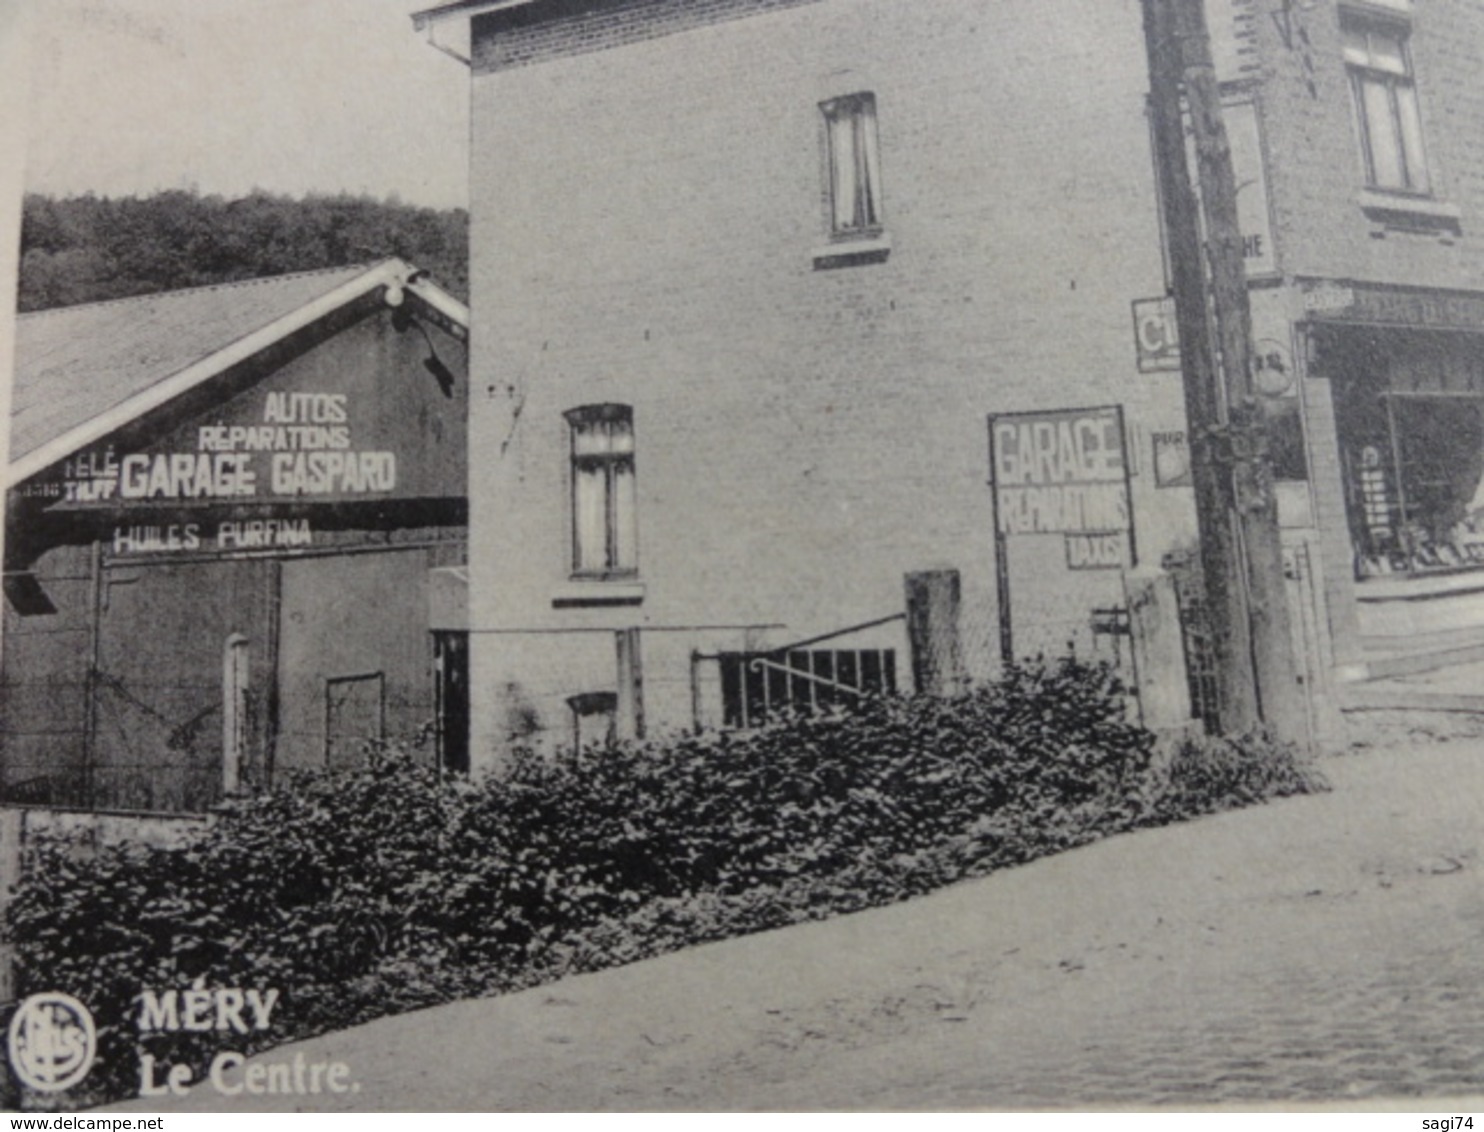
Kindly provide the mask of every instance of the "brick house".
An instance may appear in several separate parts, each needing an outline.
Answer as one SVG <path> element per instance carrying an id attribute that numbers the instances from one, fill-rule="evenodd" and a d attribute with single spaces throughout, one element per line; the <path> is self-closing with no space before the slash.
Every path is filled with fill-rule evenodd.
<path id="1" fill-rule="evenodd" d="M 465 306 L 404 262 L 390 261 L 48 310 L 18 318 L 7 513 L 3 658 L 0 662 L 0 805 L 133 813 L 199 813 L 236 788 L 263 785 L 292 769 L 353 765 L 369 740 L 413 737 L 433 725 L 429 751 L 456 767 L 465 762 L 462 577 L 465 548 Z"/>
<path id="2" fill-rule="evenodd" d="M 1275 243 L 1273 271 L 1253 285 L 1255 335 L 1290 371 L 1273 375 L 1277 405 L 1296 404 L 1303 424 L 1308 478 L 1289 519 L 1321 564 L 1332 658 L 1343 676 L 1383 673 L 1411 654 L 1428 663 L 1474 648 L 1484 623 L 1484 494 L 1480 490 L 1484 386 L 1484 92 L 1476 79 L 1484 63 L 1484 6 L 1464 0 L 1368 0 L 1362 3 L 1285 5 L 1281 16 L 1254 22 L 1263 69 L 1251 82 L 1267 157 Z"/>
<path id="3" fill-rule="evenodd" d="M 1098 648 L 1098 612 L 1127 602 L 1127 580 L 1189 550 L 1195 531 L 1145 101 L 1146 55 L 1138 0 L 459 0 L 413 18 L 443 50 L 466 24 L 472 100 L 470 609 L 473 762 L 484 766 L 517 741 L 751 722 L 776 702 L 906 683 L 903 575 L 949 567 L 960 579 L 958 665 L 968 679 L 991 675 L 1006 654 Z M 1484 10 L 1469 0 L 1315 0 L 1305 4 L 1223 0 L 1208 5 L 1235 159 L 1263 391 L 1273 423 L 1300 669 L 1322 717 L 1334 676 L 1362 676 L 1392 599 L 1439 610 L 1445 625 L 1474 610 L 1472 531 L 1479 400 L 1484 263 L 1472 226 L 1483 210 Z M 1410 420 L 1438 425 L 1461 454 L 1445 490 Z"/>

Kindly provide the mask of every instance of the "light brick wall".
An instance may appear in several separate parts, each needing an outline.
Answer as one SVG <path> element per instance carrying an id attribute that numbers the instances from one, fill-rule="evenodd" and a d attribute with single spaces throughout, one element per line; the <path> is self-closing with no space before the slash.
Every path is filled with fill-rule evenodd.
<path id="1" fill-rule="evenodd" d="M 1434 196 L 1463 210 L 1462 234 L 1402 232 L 1366 215 L 1358 203 L 1364 172 L 1341 50 L 1339 2 L 1324 0 L 1312 7 L 1293 9 L 1293 48 L 1285 47 L 1272 20 L 1258 23 L 1265 63 L 1262 95 L 1274 206 L 1288 274 L 1439 288 L 1484 288 L 1484 82 L 1484 7 L 1474 0 L 1424 0 L 1413 5 L 1411 48 Z"/>
<path id="2" fill-rule="evenodd" d="M 1297 323 L 1305 318 L 1294 278 L 1350 280 L 1401 287 L 1477 290 L 1484 286 L 1484 88 L 1484 7 L 1472 0 L 1429 0 L 1411 5 L 1411 50 L 1435 198 L 1462 211 L 1461 233 L 1446 228 L 1408 232 L 1361 209 L 1364 170 L 1341 48 L 1341 3 L 1325 0 L 1290 10 L 1291 44 L 1285 44 L 1273 19 L 1254 24 L 1263 61 L 1260 97 L 1276 237 L 1289 287 L 1289 316 Z M 1337 666 L 1353 669 L 1362 659 L 1351 544 L 1345 507 L 1331 383 L 1345 375 L 1306 376 L 1302 386 L 1319 551 L 1323 569 L 1326 619 Z"/>
<path id="3" fill-rule="evenodd" d="M 914 0 L 822 0 L 655 37 L 629 30 L 623 50 L 594 50 L 594 25 L 569 24 L 566 56 L 553 40 L 529 52 L 541 65 L 503 66 L 519 52 L 480 42 L 473 98 L 472 222 L 471 599 L 475 704 L 475 763 L 502 740 L 500 690 L 516 680 L 543 720 L 613 653 L 608 633 L 569 653 L 603 660 L 565 662 L 563 630 L 642 626 L 654 729 L 688 723 L 688 649 L 781 643 L 900 611 L 905 572 L 948 565 L 963 573 L 967 664 L 980 677 L 997 663 L 987 413 L 1122 403 L 1136 441 L 1134 499 L 1143 562 L 1192 537 L 1189 491 L 1152 489 L 1147 433 L 1185 427 L 1177 375 L 1136 372 L 1129 302 L 1164 290 L 1144 106 L 1146 80 L 1139 5 L 1135 0 Z M 570 590 L 566 408 L 606 400 L 635 407 L 643 606 L 616 610 L 553 609 L 552 598 Z M 817 272 L 809 252 L 826 242 L 821 100 L 867 89 L 878 99 L 889 261 Z M 1059 536 L 1011 547 L 1018 650 L 1058 649 L 1096 606 L 1121 601 L 1117 572 L 1068 573 Z M 672 22 L 678 9 L 647 4 Z"/>

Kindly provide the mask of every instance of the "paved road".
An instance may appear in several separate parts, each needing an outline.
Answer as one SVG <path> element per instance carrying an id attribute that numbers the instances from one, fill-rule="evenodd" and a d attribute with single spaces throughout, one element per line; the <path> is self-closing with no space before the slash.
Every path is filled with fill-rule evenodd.
<path id="1" fill-rule="evenodd" d="M 349 1063 L 361 1091 L 340 1096 L 258 1098 L 253 1107 L 351 1109 L 760 1109 L 1089 1107 L 1362 1101 L 1484 1095 L 1484 743 L 1472 740 L 1339 756 L 1326 763 L 1336 791 L 1105 842 L 891 908 L 711 946 L 502 998 L 461 1003 L 379 1022 L 265 1055 Z M 222 1099 L 204 1091 L 176 1103 L 179 1109 L 221 1109 Z"/>

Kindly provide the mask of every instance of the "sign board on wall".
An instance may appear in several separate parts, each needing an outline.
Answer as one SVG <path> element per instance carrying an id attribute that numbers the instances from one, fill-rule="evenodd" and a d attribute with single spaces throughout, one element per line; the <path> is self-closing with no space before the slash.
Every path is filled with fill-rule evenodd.
<path id="1" fill-rule="evenodd" d="M 1128 564 L 1128 535 L 1124 530 L 1111 532 L 1066 534 L 1065 541 L 1067 567 L 1072 570 L 1119 569 Z"/>
<path id="2" fill-rule="evenodd" d="M 1267 175 L 1257 105 L 1250 97 L 1238 95 L 1223 101 L 1222 115 L 1229 144 L 1236 185 L 1236 206 L 1243 249 L 1243 268 L 1248 280 L 1278 275 L 1279 269 L 1272 224 Z M 1195 182 L 1196 156 L 1192 132 L 1187 118 L 1185 129 L 1188 166 Z M 1160 224 L 1168 256 L 1168 237 L 1163 231 L 1163 213 L 1161 209 Z M 1199 183 L 1192 185 L 1199 197 Z M 1167 280 L 1170 272 L 1166 261 Z"/>
<path id="3" fill-rule="evenodd" d="M 80 453 L 60 464 L 61 479 L 46 483 L 44 493 L 67 503 L 118 503 L 158 501 L 222 500 L 240 503 L 270 499 L 349 498 L 386 495 L 398 489 L 398 460 L 396 451 L 361 449 L 351 419 L 351 395 L 342 393 L 269 392 L 262 396 L 250 421 L 204 424 L 176 434 L 163 451 L 119 452 L 110 446 Z"/>
<path id="4" fill-rule="evenodd" d="M 995 522 L 995 549 L 1002 660 L 1014 663 L 1008 542 L 1012 536 L 1062 535 L 1069 570 L 1114 569 L 1137 564 L 1122 407 L 1105 407 L 996 414 L 989 416 L 989 449 Z"/>
<path id="5" fill-rule="evenodd" d="M 1274 244 L 1266 170 L 1256 103 L 1250 100 L 1223 103 L 1223 116 L 1230 147 L 1237 188 L 1236 199 L 1239 226 L 1243 243 L 1243 267 L 1248 279 L 1275 274 L 1278 268 Z"/>
<path id="6" fill-rule="evenodd" d="M 1132 305 L 1137 362 L 1140 373 L 1180 370 L 1180 354 L 1178 328 L 1173 297 L 1161 296 L 1152 298 L 1134 300 Z"/>
<path id="7" fill-rule="evenodd" d="M 1188 440 L 1185 431 L 1156 431 L 1151 434 L 1155 487 L 1160 488 L 1189 487 L 1193 484 Z"/>
<path id="8" fill-rule="evenodd" d="M 998 530 L 1004 534 L 1103 533 L 1130 529 L 1128 478 L 1121 407 L 1104 408 L 1004 414 L 990 417 L 990 446 Z"/>
<path id="9" fill-rule="evenodd" d="M 1260 77 L 1260 61 L 1257 54 L 1256 22 L 1261 16 L 1257 0 L 1207 0 L 1206 11 L 1212 58 L 1218 81 L 1225 83 Z"/>

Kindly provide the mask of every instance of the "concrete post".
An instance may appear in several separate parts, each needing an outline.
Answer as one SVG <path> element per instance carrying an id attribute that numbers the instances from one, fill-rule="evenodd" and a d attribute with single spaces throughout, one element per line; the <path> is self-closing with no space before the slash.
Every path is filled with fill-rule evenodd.
<path id="1" fill-rule="evenodd" d="M 904 580 L 908 632 L 914 687 L 918 693 L 941 696 L 952 695 L 962 690 L 965 680 L 959 631 L 961 596 L 960 576 L 957 570 L 945 569 L 908 573 Z"/>
<path id="2" fill-rule="evenodd" d="M 1193 717 L 1187 676 L 1178 601 L 1173 578 L 1166 572 L 1132 571 L 1125 576 L 1126 603 L 1129 614 L 1130 644 L 1143 726 L 1157 731 L 1189 727 Z"/>
<path id="3" fill-rule="evenodd" d="M 645 732 L 643 698 L 643 673 L 639 628 L 630 628 L 615 632 L 618 668 L 617 705 L 615 724 L 616 737 L 621 740 L 643 739 Z"/>

